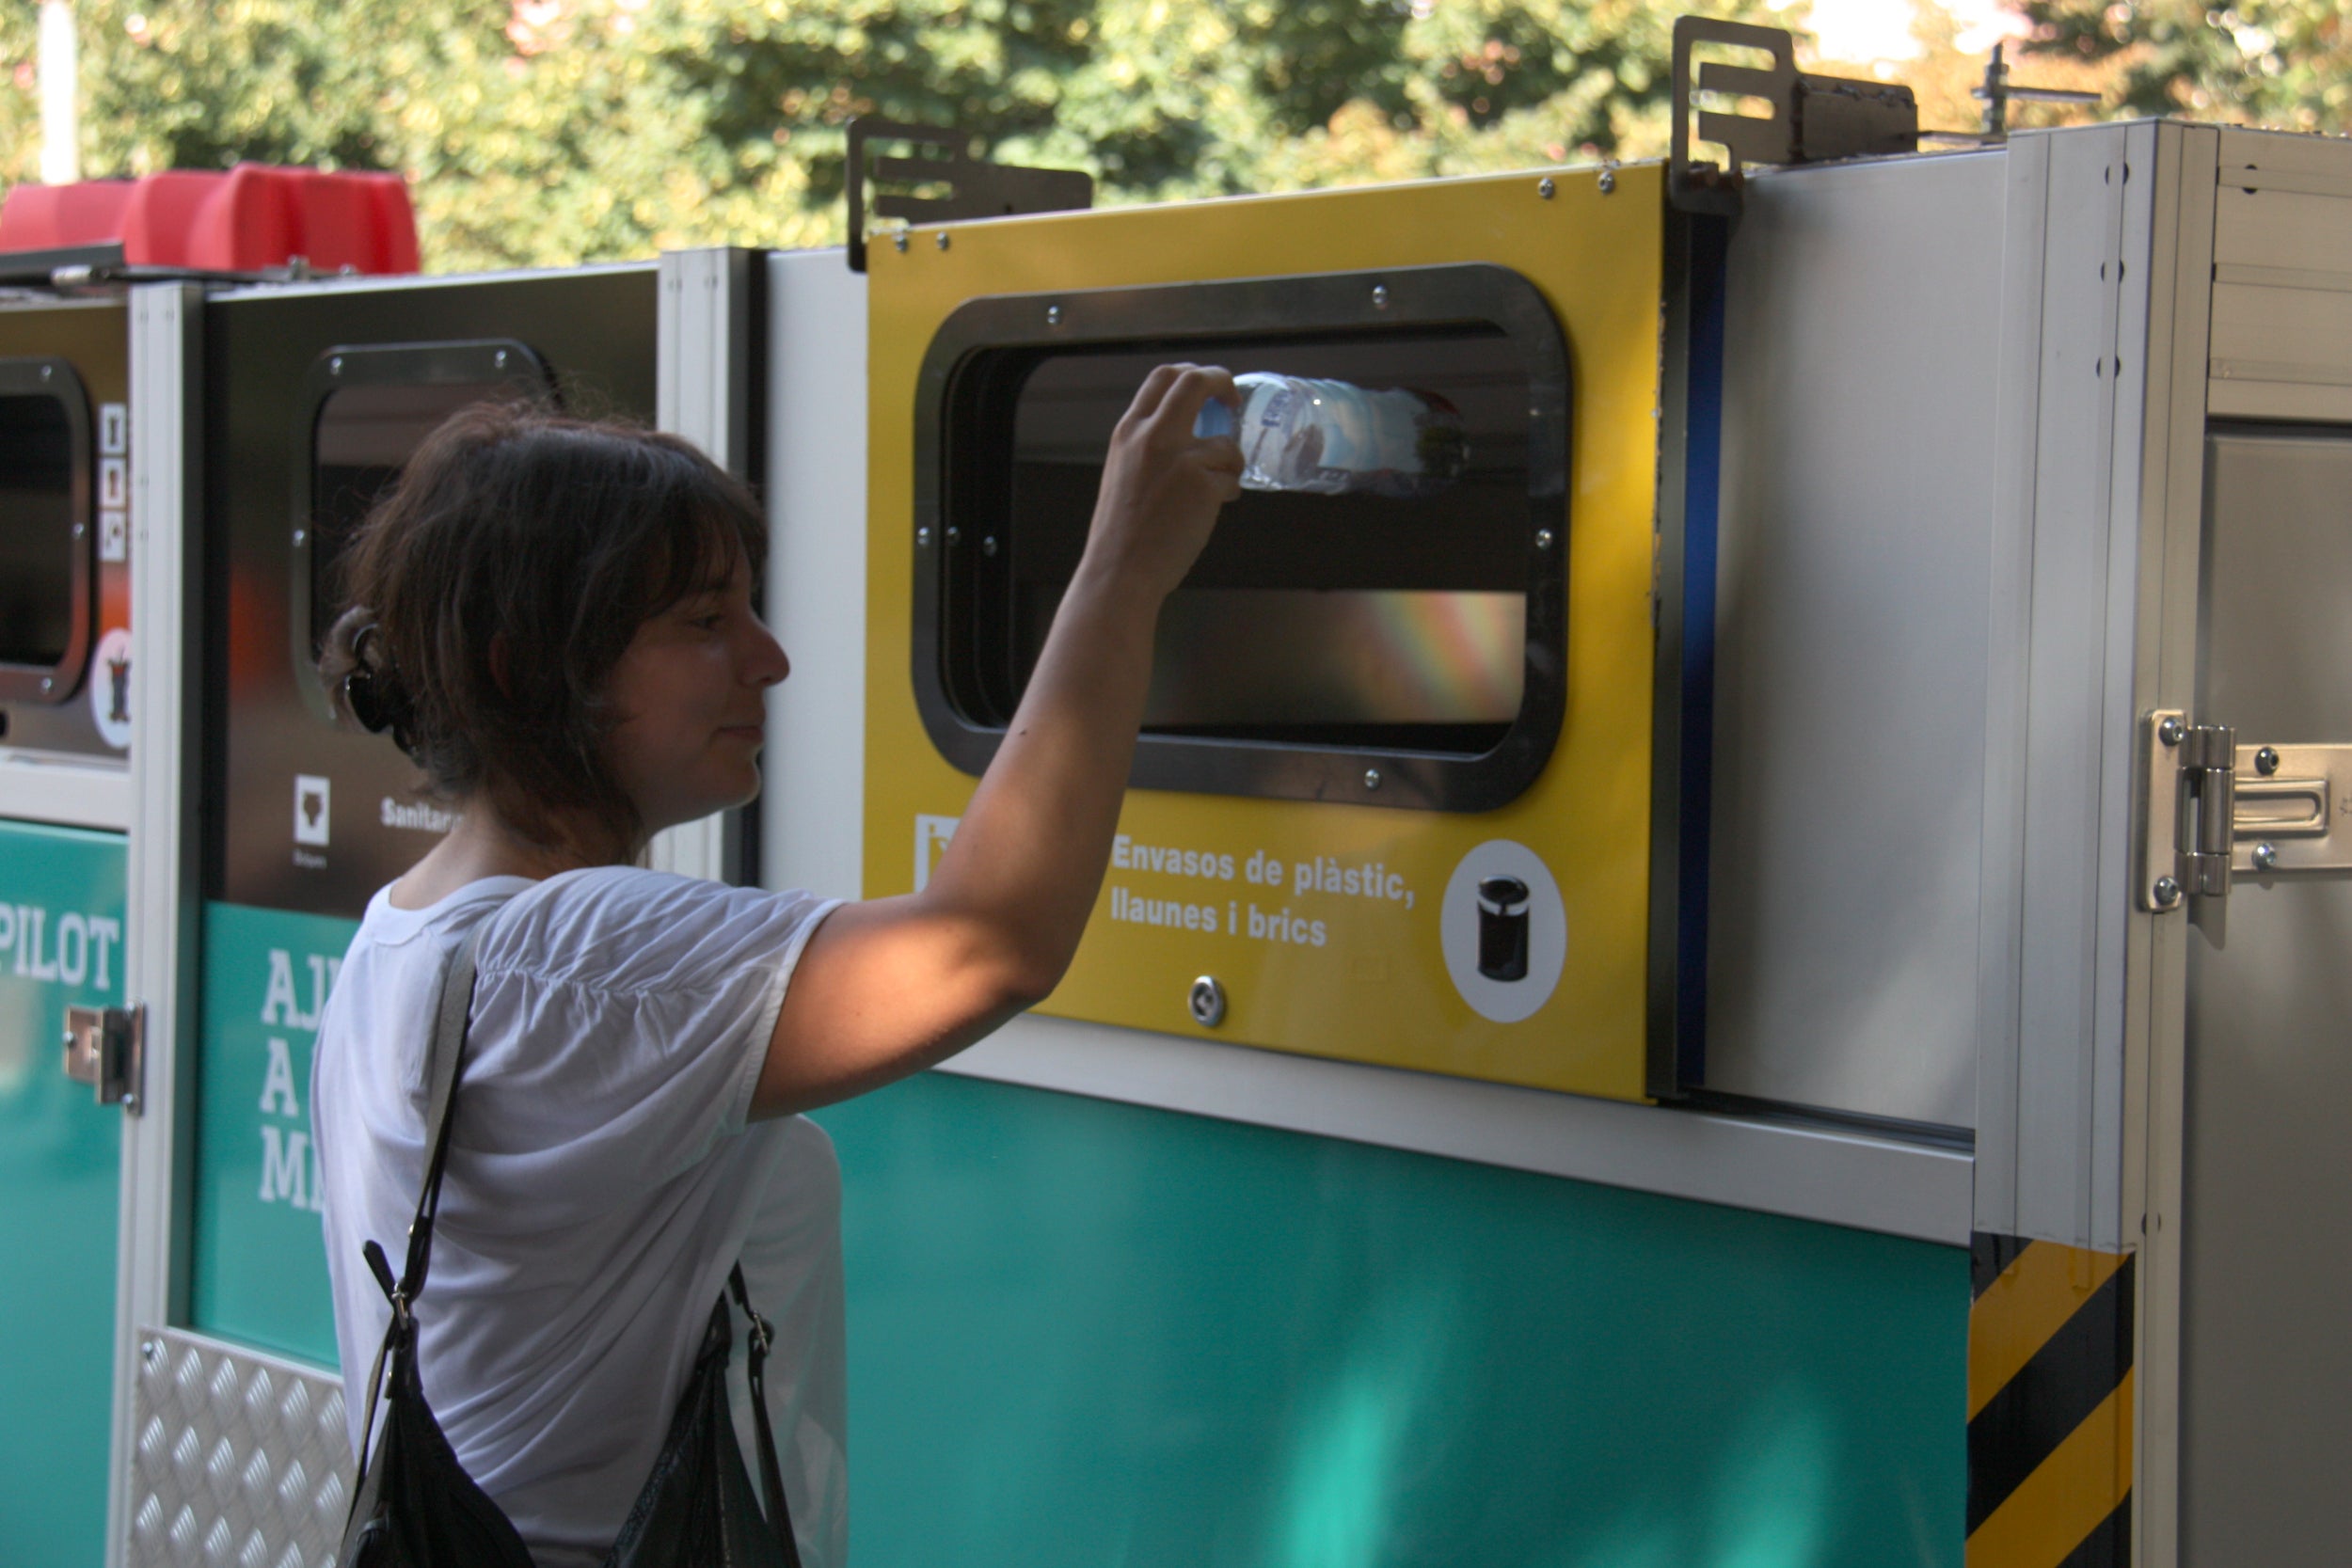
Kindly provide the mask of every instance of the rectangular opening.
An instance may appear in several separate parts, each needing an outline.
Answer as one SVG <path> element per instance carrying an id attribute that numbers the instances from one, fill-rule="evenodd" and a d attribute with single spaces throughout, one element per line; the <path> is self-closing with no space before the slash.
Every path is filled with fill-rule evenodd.
<path id="1" fill-rule="evenodd" d="M 999 489 L 977 473 L 956 547 L 971 565 L 965 622 L 967 681 L 951 680 L 975 721 L 1001 726 L 1018 702 L 1083 549 L 1113 428 L 1151 369 L 1171 357 L 1214 358 L 1237 373 L 1271 372 L 1430 395 L 1459 413 L 1467 451 L 1462 474 L 1424 496 L 1246 491 L 1227 508 L 1214 538 L 1162 615 L 1145 730 L 1165 736 L 1477 755 L 1494 747 L 1520 711 L 1526 651 L 1529 374 L 1499 328 L 1470 325 L 1438 331 L 1232 343 L 1113 347 L 1039 356 L 982 376 L 1006 388 L 1009 408 L 986 399 L 968 410 L 980 441 L 1010 425 L 1009 481 Z"/>
<path id="2" fill-rule="evenodd" d="M 75 472 L 84 456 L 76 451 L 74 425 L 61 398 L 44 392 L 0 394 L 0 662 L 49 670 L 66 664 L 75 643 L 77 597 L 84 590 L 76 561 L 87 552 L 87 541 L 75 540 Z"/>
<path id="3" fill-rule="evenodd" d="M 1514 800 L 1546 767 L 1564 721 L 1570 393 L 1567 345 L 1541 291 L 1516 271 L 1474 263 L 969 299 L 947 317 L 928 348 L 916 397 L 912 652 L 917 710 L 942 756 L 971 774 L 983 771 L 1022 698 L 1085 546 L 1114 429 L 1154 366 L 1184 360 L 1283 379 L 1241 411 L 1245 445 L 1268 466 L 1284 451 L 1297 463 L 1292 488 L 1245 488 L 1163 611 L 1133 784 L 1143 788 L 1481 812 Z M 1311 436 L 1280 408 L 1315 410 Z"/>

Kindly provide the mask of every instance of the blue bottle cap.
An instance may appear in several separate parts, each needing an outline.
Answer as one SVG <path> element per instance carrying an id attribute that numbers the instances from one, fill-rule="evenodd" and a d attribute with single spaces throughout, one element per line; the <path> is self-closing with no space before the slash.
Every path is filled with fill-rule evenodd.
<path id="1" fill-rule="evenodd" d="M 1203 404 L 1196 420 L 1194 434 L 1197 438 L 1204 439 L 1234 436 L 1236 433 L 1235 416 L 1232 406 L 1219 399 L 1213 399 Z"/>

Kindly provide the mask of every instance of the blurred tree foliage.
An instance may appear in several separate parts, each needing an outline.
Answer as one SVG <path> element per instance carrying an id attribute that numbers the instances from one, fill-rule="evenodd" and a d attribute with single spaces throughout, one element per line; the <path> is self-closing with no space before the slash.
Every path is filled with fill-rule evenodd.
<path id="1" fill-rule="evenodd" d="M 2020 8 L 2035 30 L 2027 50 L 2047 56 L 2112 64 L 2123 111 L 2149 115 L 2182 114 L 2199 118 L 2341 134 L 2352 130 L 2352 17 L 2343 0 L 2240 0 L 2230 6 L 2211 6 L 2201 0 L 2025 0 Z"/>
<path id="2" fill-rule="evenodd" d="M 1655 153 L 1664 146 L 1666 69 L 1673 15 L 1688 8 L 1774 21 L 1761 0 L 408 0 L 401 6 L 326 0 L 78 0 L 84 88 L 82 162 L 93 177 L 255 160 L 403 170 L 413 180 L 429 265 L 449 268 L 623 257 L 698 242 L 815 245 L 841 236 L 845 124 L 860 114 L 957 126 L 980 135 L 993 156 L 1093 171 L 1104 202 L 1164 199 Z M 34 6 L 0 8 L 0 180 L 30 178 L 38 166 Z"/>
<path id="3" fill-rule="evenodd" d="M 441 269 L 639 256 L 661 247 L 721 241 L 801 246 L 841 237 L 845 124 L 862 113 L 964 128 L 1001 159 L 1089 169 L 1104 202 L 1152 200 L 1489 170 L 1663 151 L 1671 20 L 1684 8 L 1802 26 L 1803 8 L 1764 0 L 76 0 L 83 47 L 83 166 L 91 176 L 258 161 L 403 170 L 414 182 L 428 264 Z M 2045 56 L 2020 76 L 2118 83 L 2125 105 L 2344 129 L 2352 49 L 2335 0 L 2248 0 L 2225 12 L 2187 0 L 2024 0 Z M 31 178 L 38 165 L 35 5 L 0 7 L 0 181 Z M 1935 126 L 1971 123 L 1963 80 L 1979 68 L 1923 32 L 1952 89 L 1925 117 Z"/>

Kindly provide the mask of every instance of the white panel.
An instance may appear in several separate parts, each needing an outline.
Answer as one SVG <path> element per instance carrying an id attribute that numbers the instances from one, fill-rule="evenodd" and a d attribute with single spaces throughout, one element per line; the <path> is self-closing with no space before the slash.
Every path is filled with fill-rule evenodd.
<path id="1" fill-rule="evenodd" d="M 93 762 L 0 747 L 0 814 L 12 819 L 95 829 L 124 830 L 129 824 L 131 802 L 128 768 L 123 763 Z"/>
<path id="2" fill-rule="evenodd" d="M 945 1066 L 950 1072 L 1449 1157 L 1952 1244 L 1970 1239 L 1970 1161 L 1966 1153 L 1763 1119 L 1641 1105 L 1390 1069 L 1030 1015 L 1016 1021 Z"/>
<path id="3" fill-rule="evenodd" d="M 2119 1246 L 2123 944 L 2130 776 L 2133 609 L 2137 595 L 2138 479 L 2153 135 L 2106 127 L 2050 135 L 2033 503 L 2016 1111 L 2016 1233 L 2084 1246 Z"/>
<path id="4" fill-rule="evenodd" d="M 167 283 L 132 291 L 130 353 L 133 459 L 131 845 L 128 865 L 125 1000 L 146 1011 L 141 1109 L 122 1123 L 116 1341 L 107 1563 L 123 1561 L 133 1444 L 130 1395 L 140 1367 L 135 1347 L 138 1324 L 171 1323 L 183 1289 L 185 1225 L 178 1224 L 194 1099 L 177 1094 L 182 1040 L 194 1037 L 196 794 L 199 745 L 201 550 L 197 466 L 201 291 Z"/>
<path id="5" fill-rule="evenodd" d="M 766 493 L 771 531 L 767 593 L 768 617 L 791 660 L 791 674 L 770 696 L 760 839 L 763 884 L 852 898 L 860 895 L 866 660 L 866 278 L 849 271 L 843 250 L 782 253 L 768 258 L 767 454 Z"/>
<path id="6" fill-rule="evenodd" d="M 1999 350 L 2005 159 L 1995 152 L 1761 174 L 1752 182 L 1728 258 L 1706 1083 L 1710 1089 L 1913 1122 L 1968 1128 L 1977 1117 L 1979 875 L 1982 850 L 1987 641 Z"/>

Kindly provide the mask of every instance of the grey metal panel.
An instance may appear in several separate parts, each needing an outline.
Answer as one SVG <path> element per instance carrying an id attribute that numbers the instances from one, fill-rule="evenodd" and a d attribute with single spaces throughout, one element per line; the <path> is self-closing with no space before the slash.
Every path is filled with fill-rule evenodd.
<path id="1" fill-rule="evenodd" d="M 1647 1106 L 1327 1060 L 1030 1015 L 946 1063 L 941 1070 L 1775 1213 L 1950 1244 L 1965 1244 L 1970 1231 L 1970 1159 L 1964 1152 L 1761 1118 Z"/>
<path id="2" fill-rule="evenodd" d="M 779 253 L 768 259 L 767 499 L 771 531 L 767 598 L 769 619 L 792 662 L 791 674 L 770 694 L 760 846 L 764 886 L 805 888 L 825 895 L 854 897 L 860 893 L 865 739 L 866 486 L 866 278 L 849 271 L 842 250 Z"/>
<path id="3" fill-rule="evenodd" d="M 110 1464 L 108 1563 L 119 1564 L 127 1536 L 137 1325 L 172 1323 L 184 1301 L 193 1095 L 179 1093 L 183 1054 L 195 1033 L 196 895 L 199 682 L 202 602 L 199 524 L 201 291 L 176 283 L 135 289 L 131 308 L 133 743 L 131 751 L 132 845 L 128 864 L 125 998 L 146 1013 L 141 1112 L 123 1122 L 119 1238 L 115 1402 Z"/>
<path id="4" fill-rule="evenodd" d="M 1755 179 L 1729 255 L 1719 594 L 1707 1085 L 1712 1089 L 1904 1120 L 1969 1127 L 1977 1115 L 1979 873 L 1983 843 L 1987 669 L 2002 295 L 2006 159 L 1994 153 L 1805 170 Z"/>
<path id="5" fill-rule="evenodd" d="M 2135 609 L 2139 586 L 2138 542 L 2153 127 L 2100 127 L 2049 135 L 2041 320 L 2031 531 L 2022 897 L 2018 952 L 2015 1233 L 2085 1246 L 2117 1248 L 2124 1243 L 2121 1215 L 2123 958 L 2127 903 L 2110 895 L 2124 884 L 2130 809 Z"/>
<path id="6" fill-rule="evenodd" d="M 333 1568 L 350 1501 L 345 1478 L 352 1467 L 342 1384 L 332 1375 L 186 1332 L 149 1328 L 141 1333 L 134 1411 L 134 1460 L 124 1561 L 135 1568 L 220 1563 L 244 1568 Z"/>
<path id="7" fill-rule="evenodd" d="M 2226 929 L 2208 921 L 2189 932 L 2182 1338 L 2181 1561 L 2313 1564 L 2340 1562 L 2352 1533 L 2352 1493 L 2343 1485 L 2344 1456 L 2352 1451 L 2352 1167 L 2344 1159 L 2344 1117 L 2352 1085 L 2352 874 L 2239 878 L 2227 901 Z M 2352 743 L 2352 430 L 2297 433 L 2218 433 L 2210 443 L 2203 602 L 2205 660 L 2196 713 L 2202 721 L 2236 725 L 2242 740 Z"/>

